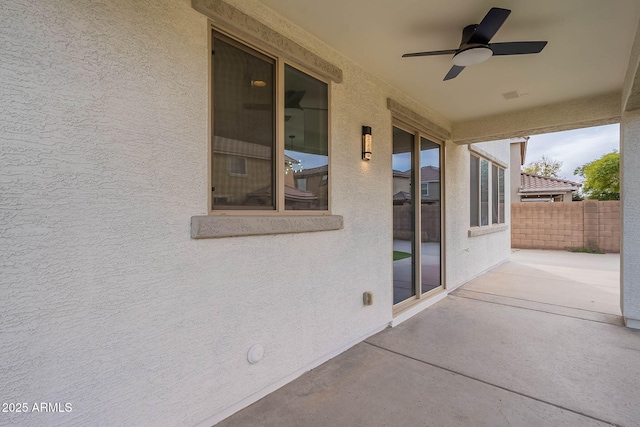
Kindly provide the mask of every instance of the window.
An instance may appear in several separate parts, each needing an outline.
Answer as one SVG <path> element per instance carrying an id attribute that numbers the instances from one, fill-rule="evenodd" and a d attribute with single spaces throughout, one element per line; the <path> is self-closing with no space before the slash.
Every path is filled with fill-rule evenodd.
<path id="1" fill-rule="evenodd" d="M 429 183 L 425 181 L 421 182 L 421 193 L 423 198 L 426 197 L 430 196 L 429 195 L 428 185 Z"/>
<path id="2" fill-rule="evenodd" d="M 211 168 L 211 210 L 255 211 L 283 213 L 291 210 L 329 211 L 328 179 L 329 175 L 328 106 L 328 83 L 286 63 L 283 59 L 247 45 L 214 30 L 212 41 L 212 117 Z"/>
<path id="3" fill-rule="evenodd" d="M 229 175 L 234 176 L 242 177 L 247 176 L 247 159 L 242 157 L 230 156 L 228 158 L 228 167 Z"/>
<path id="4" fill-rule="evenodd" d="M 505 222 L 505 209 L 504 178 L 505 170 L 495 165 L 492 165 L 492 224 L 500 224 Z"/>
<path id="5" fill-rule="evenodd" d="M 505 222 L 505 198 L 504 169 L 496 165 L 485 159 L 470 155 L 470 227 L 489 225 L 489 218 L 491 218 L 491 224 L 501 224 Z"/>
<path id="6" fill-rule="evenodd" d="M 299 190 L 306 191 L 307 187 L 307 178 L 298 178 L 297 181 L 297 187 Z"/>

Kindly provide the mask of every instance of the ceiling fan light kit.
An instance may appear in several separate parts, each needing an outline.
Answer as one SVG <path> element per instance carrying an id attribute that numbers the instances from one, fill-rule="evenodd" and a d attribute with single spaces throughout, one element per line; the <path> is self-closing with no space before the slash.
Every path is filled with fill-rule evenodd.
<path id="1" fill-rule="evenodd" d="M 489 43 L 493 37 L 504 23 L 511 12 L 510 10 L 492 7 L 480 23 L 466 26 L 463 30 L 462 39 L 458 49 L 443 50 L 411 53 L 404 54 L 403 57 L 431 56 L 453 54 L 453 66 L 444 78 L 445 81 L 457 77 L 465 67 L 483 62 L 494 56 L 504 56 L 540 53 L 548 41 L 505 42 L 497 43 Z"/>
<path id="2" fill-rule="evenodd" d="M 493 51 L 489 48 L 484 46 L 476 46 L 474 47 L 470 47 L 464 50 L 457 52 L 454 56 L 452 61 L 454 65 L 462 67 L 477 64 L 483 62 L 487 60 L 493 55 Z"/>

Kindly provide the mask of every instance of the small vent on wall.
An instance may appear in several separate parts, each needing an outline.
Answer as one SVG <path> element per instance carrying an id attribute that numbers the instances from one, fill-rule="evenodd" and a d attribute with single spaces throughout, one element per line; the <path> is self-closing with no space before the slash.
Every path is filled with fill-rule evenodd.
<path id="1" fill-rule="evenodd" d="M 528 95 L 528 93 L 522 93 L 516 90 L 514 91 L 506 92 L 501 95 L 506 99 L 504 100 L 510 100 L 515 99 Z"/>

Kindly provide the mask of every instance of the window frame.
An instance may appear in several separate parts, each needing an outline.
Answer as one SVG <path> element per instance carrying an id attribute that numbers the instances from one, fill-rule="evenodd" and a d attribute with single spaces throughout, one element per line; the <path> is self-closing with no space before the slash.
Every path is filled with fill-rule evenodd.
<path id="1" fill-rule="evenodd" d="M 252 40 L 248 40 L 228 29 L 209 21 L 208 34 L 209 58 L 208 63 L 208 149 L 207 164 L 208 188 L 207 207 L 208 215 L 215 216 L 223 215 L 246 216 L 266 216 L 331 215 L 332 209 L 331 184 L 331 159 L 332 155 L 331 126 L 331 110 L 332 106 L 331 97 L 331 80 L 274 51 L 266 45 Z M 275 146 L 272 164 L 275 176 L 274 182 L 275 204 L 275 209 L 213 209 L 213 174 L 214 110 L 213 63 L 214 37 L 230 40 L 234 45 L 238 44 L 243 48 L 255 51 L 275 61 Z M 297 210 L 285 209 L 285 108 L 284 104 L 285 72 L 285 65 L 292 67 L 327 85 L 327 161 L 327 210 Z"/>
<path id="2" fill-rule="evenodd" d="M 470 205 L 469 228 L 473 230 L 480 229 L 485 229 L 495 227 L 503 227 L 506 223 L 506 209 L 502 214 L 500 206 L 500 195 L 506 208 L 505 182 L 506 170 L 503 166 L 476 153 L 470 153 L 470 165 L 472 157 L 478 160 L 477 193 L 478 198 L 477 203 L 478 211 L 476 220 L 478 224 L 473 224 L 471 208 L 471 191 L 472 179 L 470 166 L 470 180 L 469 187 L 470 191 L 469 198 Z M 482 162 L 486 162 L 488 166 L 487 183 L 488 194 L 487 213 L 487 224 L 482 225 Z M 497 199 L 497 214 L 498 222 L 493 222 L 494 208 L 494 203 Z M 494 183 L 493 173 L 495 167 L 498 182 Z M 500 184 L 500 175 L 502 175 L 502 187 Z M 494 194 L 494 187 L 497 188 L 497 194 Z"/>

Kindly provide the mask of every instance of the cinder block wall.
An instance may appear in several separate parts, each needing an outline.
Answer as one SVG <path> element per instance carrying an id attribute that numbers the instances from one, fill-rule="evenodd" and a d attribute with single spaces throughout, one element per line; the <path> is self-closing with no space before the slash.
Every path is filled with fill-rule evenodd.
<path id="1" fill-rule="evenodd" d="M 440 210 L 440 202 L 429 204 L 421 204 L 422 214 L 422 241 L 425 242 L 429 241 L 434 242 L 440 240 L 441 225 Z M 406 205 L 393 205 L 393 235 L 395 239 L 408 240 L 412 239 L 413 225 L 411 205 Z"/>
<path id="2" fill-rule="evenodd" d="M 583 202 L 559 203 L 540 202 L 536 203 L 514 203 L 511 207 L 511 219 L 512 247 L 526 249 L 554 249 L 558 250 L 583 247 L 617 253 L 620 253 L 620 201 L 585 201 Z"/>

